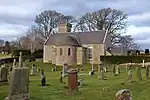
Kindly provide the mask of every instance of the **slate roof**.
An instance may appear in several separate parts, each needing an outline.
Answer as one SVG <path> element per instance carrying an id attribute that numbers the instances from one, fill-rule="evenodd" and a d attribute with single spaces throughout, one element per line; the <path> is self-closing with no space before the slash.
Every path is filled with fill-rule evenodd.
<path id="1" fill-rule="evenodd" d="M 98 44 L 102 43 L 105 35 L 105 31 L 92 31 L 90 32 L 73 32 L 63 33 L 59 33 L 51 35 L 45 43 L 45 45 L 75 45 L 90 44 Z"/>

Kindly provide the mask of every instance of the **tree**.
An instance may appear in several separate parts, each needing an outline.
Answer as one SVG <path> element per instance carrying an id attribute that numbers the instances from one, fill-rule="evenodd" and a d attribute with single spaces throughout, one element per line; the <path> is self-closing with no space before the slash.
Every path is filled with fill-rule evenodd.
<path id="1" fill-rule="evenodd" d="M 120 36 L 119 45 L 120 43 L 120 45 L 123 49 L 124 55 L 127 51 L 127 50 L 131 49 L 134 50 L 139 49 L 138 45 L 135 43 L 134 42 L 133 37 L 132 39 L 131 35 L 127 35 L 123 36 Z"/>
<path id="2" fill-rule="evenodd" d="M 58 24 L 62 22 L 71 22 L 73 21 L 73 17 L 71 16 L 66 16 L 53 10 L 49 10 L 47 11 L 41 12 L 40 14 L 36 16 L 35 22 L 38 27 L 38 31 L 40 31 L 39 33 L 45 40 L 49 37 L 52 32 L 53 34 L 58 27 Z"/>
<path id="3" fill-rule="evenodd" d="M 11 49 L 9 41 L 6 41 L 5 44 L 5 50 L 10 53 Z"/>
<path id="4" fill-rule="evenodd" d="M 21 43 L 20 38 L 17 38 L 17 39 L 10 41 L 10 45 L 12 49 L 19 49 L 23 48 L 23 47 Z"/>
<path id="5" fill-rule="evenodd" d="M 0 40 L 0 47 L 2 47 L 3 46 L 5 41 L 1 39 Z"/>
<path id="6" fill-rule="evenodd" d="M 122 11 L 114 9 L 109 8 L 105 8 L 94 12 L 88 13 L 85 14 L 85 15 L 78 19 L 76 26 L 74 30 L 75 31 L 88 31 L 103 30 L 108 31 L 108 35 L 111 35 L 111 40 L 114 45 L 117 36 L 117 39 L 119 34 L 120 36 L 120 33 L 125 31 L 127 24 L 127 14 L 124 14 Z"/>

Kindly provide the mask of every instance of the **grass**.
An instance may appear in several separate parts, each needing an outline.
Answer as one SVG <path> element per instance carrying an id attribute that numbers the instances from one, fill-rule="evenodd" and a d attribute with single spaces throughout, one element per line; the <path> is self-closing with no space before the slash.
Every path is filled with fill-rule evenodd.
<path id="1" fill-rule="evenodd" d="M 8 54 L 0 54 L 0 59 L 4 58 L 8 58 L 11 57 L 11 54 L 6 55 Z"/>
<path id="2" fill-rule="evenodd" d="M 72 96 L 68 96 L 66 95 L 67 91 L 66 86 L 67 88 L 67 77 L 63 79 L 66 83 L 66 84 L 61 84 L 59 81 L 59 77 L 61 68 L 59 66 L 59 71 L 55 72 L 52 72 L 51 69 L 54 65 L 48 64 L 44 64 L 41 62 L 36 62 L 36 65 L 42 67 L 45 71 L 47 82 L 50 86 L 43 87 L 39 86 L 40 84 L 40 73 L 39 73 L 35 76 L 30 76 L 30 84 L 29 84 L 31 100 L 114 100 L 115 93 L 120 90 L 123 89 L 128 89 L 132 91 L 133 96 L 133 100 L 149 100 L 150 96 L 150 79 L 148 80 L 145 79 L 145 75 L 144 69 L 142 70 L 143 76 L 143 80 L 141 81 L 137 81 L 136 72 L 134 68 L 133 74 L 134 72 L 134 77 L 133 79 L 137 82 L 129 83 L 128 84 L 127 77 L 127 72 L 125 68 L 121 68 L 121 74 L 117 76 L 112 75 L 111 69 L 112 70 L 111 66 L 110 65 L 108 69 L 110 71 L 107 73 L 105 73 L 107 80 L 103 81 L 98 80 L 97 76 L 97 72 L 95 76 L 88 76 L 88 72 L 90 71 L 90 66 L 88 65 L 83 66 L 85 70 L 79 73 L 84 75 L 79 75 L 79 79 L 82 78 L 84 79 L 84 83 L 85 83 L 83 86 L 79 87 L 79 93 L 76 93 L 78 94 Z M 8 85 L 4 85 L 0 86 L 0 100 L 4 100 L 8 93 Z M 27 66 L 31 67 L 31 65 L 32 63 L 29 63 L 28 61 Z M 97 69 L 97 66 L 95 66 L 95 69 Z M 120 84 L 123 82 L 125 84 Z"/>

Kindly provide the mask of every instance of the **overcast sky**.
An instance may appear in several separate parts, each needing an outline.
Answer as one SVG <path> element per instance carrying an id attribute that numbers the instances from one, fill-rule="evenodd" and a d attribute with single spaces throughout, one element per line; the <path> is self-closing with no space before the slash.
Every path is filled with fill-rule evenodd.
<path id="1" fill-rule="evenodd" d="M 13 39 L 19 36 L 22 36 L 24 32 L 29 27 L 34 23 L 35 15 L 36 15 L 45 10 L 55 10 L 64 14 L 68 15 L 79 16 L 87 12 L 98 10 L 98 9 L 110 7 L 124 11 L 129 17 L 129 21 L 130 25 L 127 30 L 127 34 L 129 34 L 133 36 L 136 42 L 140 44 L 142 48 L 149 48 L 150 46 L 150 11 L 149 9 L 150 5 L 149 0 L 1 0 L 0 7 L 0 38 L 7 40 Z"/>

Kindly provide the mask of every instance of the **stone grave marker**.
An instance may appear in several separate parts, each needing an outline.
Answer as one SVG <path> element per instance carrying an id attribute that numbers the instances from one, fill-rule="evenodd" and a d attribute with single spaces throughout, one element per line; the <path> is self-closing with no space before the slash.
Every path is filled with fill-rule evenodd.
<path id="1" fill-rule="evenodd" d="M 31 75 L 36 75 L 36 71 L 37 71 L 35 63 L 34 65 L 33 63 L 31 71 Z"/>
<path id="2" fill-rule="evenodd" d="M 132 92 L 131 94 L 130 90 L 126 89 L 121 89 L 123 90 L 118 91 L 115 96 L 115 100 L 132 100 Z"/>
<path id="3" fill-rule="evenodd" d="M 150 78 L 149 77 L 149 65 L 146 65 L 146 79 Z"/>
<path id="4" fill-rule="evenodd" d="M 98 77 L 100 80 L 104 80 L 104 72 L 103 65 L 104 64 L 100 63 L 98 69 L 99 73 L 98 71 L 99 75 Z"/>
<path id="5" fill-rule="evenodd" d="M 68 75 L 68 64 L 66 62 L 63 66 L 62 75 L 64 77 Z"/>
<path id="6" fill-rule="evenodd" d="M 22 57 L 18 57 L 20 58 L 19 61 L 19 67 L 15 67 L 12 72 L 12 76 L 9 88 L 8 96 L 4 99 L 6 100 L 29 100 L 30 96 L 29 98 L 29 69 L 27 67 L 23 66 Z M 20 56 L 22 56 L 22 53 L 20 53 Z"/>
<path id="7" fill-rule="evenodd" d="M 41 85 L 44 86 L 46 85 L 46 79 L 45 74 L 43 69 L 41 69 Z"/>
<path id="8" fill-rule="evenodd" d="M 16 66 L 16 59 L 14 59 L 13 64 L 13 70 Z"/>
<path id="9" fill-rule="evenodd" d="M 145 60 L 143 59 L 142 66 L 144 69 L 145 65 Z"/>
<path id="10" fill-rule="evenodd" d="M 116 75 L 120 74 L 120 69 L 118 64 L 116 67 L 116 72 L 115 73 Z"/>
<path id="11" fill-rule="evenodd" d="M 0 69 L 0 83 L 3 82 L 8 82 L 8 75 L 9 71 L 6 65 L 5 64 L 1 66 Z"/>
<path id="12" fill-rule="evenodd" d="M 116 73 L 116 65 L 114 63 L 112 71 L 115 76 Z"/>
<path id="13" fill-rule="evenodd" d="M 141 70 L 141 66 L 137 66 L 136 68 L 137 72 L 137 76 L 138 80 L 142 80 Z"/>
<path id="14" fill-rule="evenodd" d="M 130 83 L 134 80 L 132 80 L 133 75 L 132 74 L 132 70 L 131 65 L 128 70 L 128 80 Z"/>

